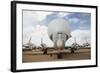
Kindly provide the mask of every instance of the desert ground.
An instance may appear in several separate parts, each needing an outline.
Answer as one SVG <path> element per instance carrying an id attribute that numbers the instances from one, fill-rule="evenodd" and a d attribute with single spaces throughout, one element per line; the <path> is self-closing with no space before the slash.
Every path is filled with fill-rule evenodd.
<path id="1" fill-rule="evenodd" d="M 91 49 L 89 48 L 87 49 L 87 48 L 85 48 L 83 49 L 83 48 L 80 49 L 75 51 L 75 53 L 71 53 L 70 50 L 65 50 L 66 51 L 61 54 L 62 55 L 62 58 L 61 59 L 58 59 L 58 57 L 57 57 L 57 53 L 52 53 L 53 51 L 48 51 L 48 53 L 47 54 L 43 54 L 43 52 L 42 51 L 38 52 L 38 54 L 35 52 L 31 50 L 24 51 L 22 52 L 22 61 L 23 61 L 23 63 L 28 63 L 28 62 L 44 62 L 44 61 L 63 61 L 63 60 L 66 60 L 67 61 L 67 60 L 86 60 L 86 59 L 91 59 Z M 52 54 L 51 53 L 52 53 Z"/>

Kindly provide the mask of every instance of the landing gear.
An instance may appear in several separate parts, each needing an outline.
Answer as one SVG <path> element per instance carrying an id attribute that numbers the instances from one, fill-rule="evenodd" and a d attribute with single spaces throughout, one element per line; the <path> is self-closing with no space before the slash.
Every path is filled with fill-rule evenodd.
<path id="1" fill-rule="evenodd" d="M 75 53 L 75 49 L 74 51 L 75 48 L 71 48 L 71 53 Z"/>
<path id="2" fill-rule="evenodd" d="M 75 53 L 75 51 L 73 50 L 71 50 L 71 53 Z"/>
<path id="3" fill-rule="evenodd" d="M 43 54 L 47 54 L 47 48 L 45 48 Z"/>
<path id="4" fill-rule="evenodd" d="M 62 59 L 62 53 L 59 53 L 57 56 L 58 59 Z"/>

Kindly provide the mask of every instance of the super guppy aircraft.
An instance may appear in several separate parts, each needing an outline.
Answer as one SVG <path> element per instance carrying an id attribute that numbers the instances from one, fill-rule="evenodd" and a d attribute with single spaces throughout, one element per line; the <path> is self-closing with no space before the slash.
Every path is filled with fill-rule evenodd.
<path id="1" fill-rule="evenodd" d="M 65 46 L 65 42 L 71 37 L 70 32 L 69 25 L 68 21 L 64 20 L 65 19 L 57 18 L 59 19 L 55 19 L 51 21 L 48 25 L 48 34 L 50 38 L 54 43 L 54 48 L 58 50 L 59 52 L 58 56 L 59 55 L 61 54 L 60 51 L 63 50 L 64 50 Z"/>

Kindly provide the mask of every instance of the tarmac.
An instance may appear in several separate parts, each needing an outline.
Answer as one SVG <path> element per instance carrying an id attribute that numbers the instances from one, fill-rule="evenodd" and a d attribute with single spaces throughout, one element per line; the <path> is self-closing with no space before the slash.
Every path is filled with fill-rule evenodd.
<path id="1" fill-rule="evenodd" d="M 75 51 L 75 53 L 71 53 L 70 50 L 63 50 L 61 54 L 62 56 L 59 60 L 58 57 L 58 53 L 60 53 L 55 50 L 56 51 L 48 51 L 48 53 L 47 54 L 43 54 L 43 52 L 41 51 L 33 51 L 35 50 L 31 51 L 32 50 L 28 51 L 23 51 L 22 55 L 22 59 L 23 63 L 34 62 L 39 62 L 52 61 L 61 61 L 65 60 L 63 61 L 67 60 L 65 61 L 72 60 L 84 60 L 91 59 L 91 49 L 90 48 L 88 49 L 83 48 L 85 49 L 80 48 L 82 49 L 80 49 Z"/>

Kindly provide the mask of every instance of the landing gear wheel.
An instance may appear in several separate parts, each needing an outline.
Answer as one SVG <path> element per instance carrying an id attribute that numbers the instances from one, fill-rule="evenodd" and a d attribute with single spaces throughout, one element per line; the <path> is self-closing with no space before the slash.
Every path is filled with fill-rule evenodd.
<path id="1" fill-rule="evenodd" d="M 73 50 L 71 50 L 71 53 L 75 53 L 75 51 Z"/>
<path id="2" fill-rule="evenodd" d="M 62 54 L 60 53 L 57 55 L 58 59 L 62 59 Z"/>

